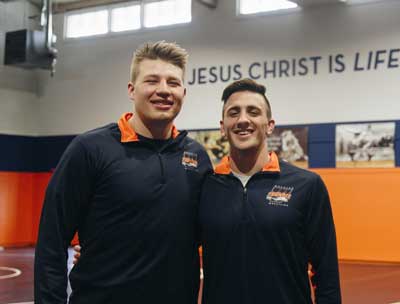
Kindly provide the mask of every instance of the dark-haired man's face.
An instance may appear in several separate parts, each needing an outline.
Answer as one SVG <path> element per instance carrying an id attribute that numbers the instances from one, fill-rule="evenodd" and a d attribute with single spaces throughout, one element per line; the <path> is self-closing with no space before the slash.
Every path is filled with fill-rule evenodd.
<path id="1" fill-rule="evenodd" d="M 224 106 L 223 113 L 223 120 L 220 122 L 222 135 L 226 136 L 230 144 L 231 152 L 259 151 L 265 147 L 267 136 L 272 133 L 274 126 L 274 121 L 267 118 L 267 105 L 263 96 L 258 93 L 247 91 L 241 91 L 235 93 L 230 96 Z"/>

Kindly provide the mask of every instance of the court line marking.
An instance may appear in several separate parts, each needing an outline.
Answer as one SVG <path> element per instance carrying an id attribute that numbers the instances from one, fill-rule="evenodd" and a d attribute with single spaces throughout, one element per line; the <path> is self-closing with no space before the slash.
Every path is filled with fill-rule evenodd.
<path id="1" fill-rule="evenodd" d="M 12 273 L 7 275 L 4 275 L 0 276 L 0 280 L 3 279 L 7 279 L 19 276 L 20 274 L 21 276 L 22 271 L 16 268 L 6 267 L 4 267 L 0 266 L 0 270 L 10 271 L 14 273 Z"/>

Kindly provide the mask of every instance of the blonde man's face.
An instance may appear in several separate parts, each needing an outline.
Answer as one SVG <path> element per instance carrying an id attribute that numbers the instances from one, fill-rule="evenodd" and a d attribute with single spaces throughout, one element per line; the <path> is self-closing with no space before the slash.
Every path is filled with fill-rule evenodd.
<path id="1" fill-rule="evenodd" d="M 138 73 L 135 82 L 128 83 L 128 93 L 130 97 L 134 102 L 136 115 L 145 123 L 150 124 L 160 122 L 171 123 L 180 112 L 186 94 L 186 90 L 183 84 L 183 73 L 182 69 L 168 62 L 159 59 L 153 60 L 149 59 L 145 59 L 137 65 Z"/>

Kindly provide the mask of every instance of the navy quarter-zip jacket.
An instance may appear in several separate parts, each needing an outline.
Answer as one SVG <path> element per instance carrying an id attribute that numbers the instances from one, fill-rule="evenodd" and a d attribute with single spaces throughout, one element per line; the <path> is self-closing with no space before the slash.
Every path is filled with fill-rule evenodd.
<path id="1" fill-rule="evenodd" d="M 77 230 L 82 248 L 80 261 L 71 271 L 70 278 L 72 289 L 70 303 L 75 304 L 114 304 L 128 303 L 151 304 L 168 303 L 181 304 L 196 303 L 199 283 L 199 263 L 196 225 L 200 187 L 204 176 L 211 168 L 210 160 L 201 145 L 187 137 L 185 131 L 179 133 L 173 128 L 173 138 L 158 149 L 147 140 L 142 140 L 127 123 L 132 114 L 127 113 L 121 118 L 118 124 L 111 124 L 76 137 L 65 152 L 52 177 L 47 190 L 40 223 L 40 229 L 35 258 L 35 304 L 50 304 L 67 303 L 67 248 Z"/>
<path id="2" fill-rule="evenodd" d="M 296 167 L 284 161 L 279 161 L 275 154 L 271 153 L 271 162 L 261 171 L 251 177 L 245 187 L 231 172 L 227 158 L 216 168 L 215 174 L 207 176 L 203 186 L 199 210 L 199 221 L 203 255 L 204 281 L 203 304 L 219 304 L 223 303 L 236 304 L 312 304 L 311 295 L 307 270 L 309 261 L 315 270 L 316 304 L 340 304 L 341 300 L 335 230 L 328 193 L 321 179 L 317 174 Z"/>

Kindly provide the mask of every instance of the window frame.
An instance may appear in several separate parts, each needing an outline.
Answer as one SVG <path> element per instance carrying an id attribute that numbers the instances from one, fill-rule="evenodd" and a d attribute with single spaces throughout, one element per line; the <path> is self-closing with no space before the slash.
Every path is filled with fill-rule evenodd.
<path id="1" fill-rule="evenodd" d="M 63 26 L 63 41 L 77 41 L 88 40 L 107 37 L 111 37 L 135 33 L 142 33 L 158 31 L 163 30 L 169 30 L 173 28 L 178 28 L 183 26 L 187 26 L 191 24 L 193 20 L 193 4 L 194 0 L 190 0 L 190 21 L 183 23 L 176 23 L 172 24 L 149 27 L 144 26 L 145 19 L 144 12 L 144 5 L 148 3 L 167 1 L 169 0 L 135 0 L 131 1 L 126 1 L 117 3 L 85 8 L 68 11 L 64 13 Z M 67 37 L 68 20 L 69 16 L 92 12 L 100 11 L 102 10 L 108 10 L 108 15 L 107 32 L 103 34 L 83 36 L 79 37 Z M 131 6 L 133 5 L 140 5 L 140 28 L 114 32 L 111 28 L 112 22 L 112 15 L 111 11 L 116 8 Z"/>
<path id="2" fill-rule="evenodd" d="M 169 0 L 145 0 L 141 2 L 142 15 L 141 13 L 142 27 L 144 29 L 158 29 L 166 27 L 177 26 L 181 25 L 190 24 L 192 21 L 193 14 L 192 13 L 193 5 L 193 0 L 190 0 L 190 21 L 188 22 L 175 23 L 164 25 L 153 26 L 147 27 L 145 25 L 145 4 L 153 3 L 158 2 L 162 2 L 171 1 Z"/>
<path id="3" fill-rule="evenodd" d="M 236 17 L 246 19 L 256 17 L 268 16 L 275 15 L 282 15 L 296 13 L 302 10 L 301 6 L 299 4 L 298 6 L 293 8 L 281 9 L 270 11 L 263 11 L 255 13 L 248 14 L 244 14 L 240 12 L 240 8 L 241 2 L 245 0 L 236 0 Z"/>
<path id="4" fill-rule="evenodd" d="M 113 4 L 107 6 L 109 10 L 109 30 L 108 34 L 115 35 L 113 34 L 124 33 L 130 33 L 139 31 L 144 28 L 143 27 L 142 2 L 140 1 L 128 1 L 130 2 L 125 2 L 121 3 Z M 112 31 L 112 10 L 114 9 L 132 6 L 134 6 L 135 5 L 139 5 L 140 7 L 140 16 L 139 14 L 140 22 L 140 27 L 136 29 L 132 29 L 121 31 Z"/>
<path id="5" fill-rule="evenodd" d="M 87 8 L 85 8 L 77 10 L 72 10 L 64 14 L 63 33 L 64 40 L 70 40 L 83 39 L 95 37 L 103 37 L 109 34 L 110 32 L 110 13 L 106 6 L 102 5 L 104 6 L 99 6 Z M 83 36 L 77 37 L 69 37 L 67 36 L 68 26 L 68 18 L 75 15 L 79 15 L 87 13 L 92 13 L 102 11 L 103 11 L 106 10 L 108 15 L 107 22 L 107 32 L 102 34 L 90 35 Z"/>

